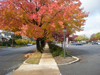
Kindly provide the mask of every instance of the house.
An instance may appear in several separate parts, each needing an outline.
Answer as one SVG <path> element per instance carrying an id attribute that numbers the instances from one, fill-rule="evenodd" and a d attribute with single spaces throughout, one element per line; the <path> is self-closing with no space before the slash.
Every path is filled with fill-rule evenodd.
<path id="1" fill-rule="evenodd" d="M 12 33 L 8 32 L 0 32 L 0 41 L 2 41 L 9 40 L 11 37 Z"/>

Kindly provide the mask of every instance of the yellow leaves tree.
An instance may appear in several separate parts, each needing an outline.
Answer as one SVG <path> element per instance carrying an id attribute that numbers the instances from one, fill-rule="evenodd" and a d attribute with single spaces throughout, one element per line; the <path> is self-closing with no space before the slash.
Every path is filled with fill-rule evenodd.
<path id="1" fill-rule="evenodd" d="M 17 34 L 23 34 L 36 39 L 37 43 L 37 47 L 40 52 L 43 47 L 40 45 L 43 45 L 44 47 L 43 42 L 44 42 L 48 40 L 51 40 L 52 36 L 52 31 L 57 31 L 61 30 L 61 32 L 63 28 L 67 29 L 69 33 L 76 33 L 74 32 L 83 30 L 83 28 L 85 21 L 85 17 L 89 16 L 87 15 L 89 14 L 85 12 L 84 13 L 83 8 L 80 8 L 81 4 L 82 3 L 78 0 L 3 0 L 5 1 L 0 1 L 0 29 L 5 30 L 7 30 L 15 32 Z M 40 43 L 41 41 L 41 44 Z"/>
<path id="2" fill-rule="evenodd" d="M 80 35 L 74 39 L 77 41 L 87 41 L 89 38 L 84 35 Z"/>

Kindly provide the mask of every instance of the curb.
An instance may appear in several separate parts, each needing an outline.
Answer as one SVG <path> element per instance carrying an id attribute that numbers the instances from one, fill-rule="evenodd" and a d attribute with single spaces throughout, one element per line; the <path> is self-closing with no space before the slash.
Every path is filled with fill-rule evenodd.
<path id="1" fill-rule="evenodd" d="M 77 59 L 68 63 L 62 64 L 57 64 L 60 65 L 67 65 L 72 64 L 79 61 L 79 58 L 74 56 L 72 56 L 73 59 Z"/>
<path id="2" fill-rule="evenodd" d="M 74 59 L 77 59 L 68 63 L 62 64 L 56 64 L 59 65 L 69 65 L 79 61 L 79 58 L 74 56 L 70 56 Z M 27 58 L 23 63 L 23 64 L 28 65 L 40 65 L 38 64 L 30 64 L 25 62 L 31 57 Z"/>

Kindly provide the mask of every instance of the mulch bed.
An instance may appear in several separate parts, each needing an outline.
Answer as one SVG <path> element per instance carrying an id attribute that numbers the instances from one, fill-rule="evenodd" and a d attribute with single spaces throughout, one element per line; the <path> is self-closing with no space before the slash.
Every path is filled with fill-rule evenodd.
<path id="1" fill-rule="evenodd" d="M 75 59 L 71 57 L 66 57 L 64 60 L 64 57 L 58 56 L 54 57 L 54 58 L 57 64 L 63 64 L 68 63 L 75 60 Z"/>

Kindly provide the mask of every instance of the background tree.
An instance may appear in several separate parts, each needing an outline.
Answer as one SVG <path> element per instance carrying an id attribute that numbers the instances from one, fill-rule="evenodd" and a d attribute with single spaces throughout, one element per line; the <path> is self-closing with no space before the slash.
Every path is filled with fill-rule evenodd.
<path id="1" fill-rule="evenodd" d="M 85 36 L 87 35 L 80 35 L 74 39 L 77 41 L 87 41 L 88 39 L 89 38 Z"/>
<path id="2" fill-rule="evenodd" d="M 86 41 L 90 39 L 88 38 L 85 34 L 81 36 L 83 36 L 83 41 Z"/>
<path id="3" fill-rule="evenodd" d="M 82 3 L 78 0 L 3 0 L 5 1 L 0 1 L 0 29 L 5 30 L 12 31 L 17 34 L 25 35 L 29 37 L 35 38 L 37 42 L 37 48 L 41 53 L 43 49 L 44 44 L 45 46 L 45 41 L 50 40 L 51 40 L 52 36 L 52 31 L 58 31 L 63 29 L 64 28 L 69 30 L 69 32 L 74 32 L 83 30 L 82 26 L 84 25 L 85 21 L 85 17 L 89 16 L 87 15 L 89 14 L 85 12 L 84 13 L 83 8 L 80 8 L 81 4 Z"/>
<path id="4" fill-rule="evenodd" d="M 95 34 L 93 34 L 89 37 L 92 39 L 96 38 L 95 37 Z"/>
<path id="5" fill-rule="evenodd" d="M 79 36 L 77 35 L 71 35 L 73 36 L 69 38 L 71 42 L 72 41 L 75 41 L 75 38 Z"/>
<path id="6" fill-rule="evenodd" d="M 100 40 L 100 32 L 99 32 L 95 34 L 95 38 L 99 38 L 97 39 Z"/>
<path id="7" fill-rule="evenodd" d="M 81 35 L 75 38 L 76 41 L 80 41 L 84 39 L 83 38 Z"/>
<path id="8" fill-rule="evenodd" d="M 61 30 L 60 31 L 56 31 L 52 32 L 53 37 L 55 41 L 57 41 L 61 42 L 63 48 L 63 46 L 64 34 Z M 68 37 L 69 39 L 70 31 L 69 33 L 67 29 L 67 32 L 65 34 L 65 38 Z"/>
<path id="9" fill-rule="evenodd" d="M 97 41 L 99 39 L 95 37 L 95 34 L 92 34 L 90 37 L 89 41 Z"/>
<path id="10" fill-rule="evenodd" d="M 22 36 L 20 34 L 18 35 L 13 34 L 13 38 L 18 39 L 22 39 Z"/>

